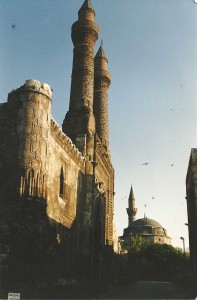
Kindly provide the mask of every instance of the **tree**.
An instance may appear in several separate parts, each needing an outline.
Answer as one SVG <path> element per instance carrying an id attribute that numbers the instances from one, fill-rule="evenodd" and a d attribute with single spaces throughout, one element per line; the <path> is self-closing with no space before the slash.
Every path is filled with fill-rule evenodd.
<path id="1" fill-rule="evenodd" d="M 149 244 L 142 248 L 138 254 L 138 265 L 136 266 L 139 270 L 138 274 L 142 279 L 159 280 L 175 280 L 179 278 L 183 271 L 185 272 L 189 272 L 189 259 L 178 249 L 170 245 L 164 244 Z"/>

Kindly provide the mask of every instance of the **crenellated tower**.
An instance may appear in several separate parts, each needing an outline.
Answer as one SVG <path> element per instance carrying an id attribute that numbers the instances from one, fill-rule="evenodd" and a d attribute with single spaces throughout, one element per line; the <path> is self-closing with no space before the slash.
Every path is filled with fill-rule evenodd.
<path id="1" fill-rule="evenodd" d="M 78 13 L 78 20 L 72 26 L 72 31 L 71 36 L 74 47 L 73 54 L 73 62 L 71 86 L 69 110 L 66 115 L 62 126 L 63 130 L 72 140 L 76 144 L 80 151 L 84 153 L 85 149 L 86 140 L 85 134 L 89 134 L 91 135 L 95 133 L 95 120 L 93 112 L 93 101 L 94 79 L 94 46 L 98 36 L 99 29 L 96 23 L 94 22 L 95 12 L 91 3 L 90 0 L 85 0 Z"/>
<path id="2" fill-rule="evenodd" d="M 18 112 L 18 118 L 17 133 L 20 144 L 18 156 L 20 169 L 20 180 L 19 193 L 21 197 L 35 196 L 47 199 L 47 190 L 46 188 L 48 171 L 47 163 L 49 156 L 49 136 L 50 126 L 51 104 L 51 98 L 52 92 L 50 87 L 47 83 L 42 83 L 36 80 L 26 80 L 25 84 L 18 89 L 13 91 L 9 95 L 8 102 L 19 102 L 21 107 Z"/>
<path id="3" fill-rule="evenodd" d="M 130 196 L 129 194 L 128 205 L 127 211 L 128 217 L 128 226 L 131 226 L 132 222 L 134 222 L 136 217 L 137 212 L 137 208 L 135 206 L 135 199 L 132 186 L 131 185 Z"/>
<path id="4" fill-rule="evenodd" d="M 109 86 L 111 83 L 111 75 L 108 70 L 108 61 L 101 43 L 101 45 L 95 57 L 94 62 L 95 67 L 94 88 L 94 114 L 96 122 L 96 131 L 100 139 L 102 144 L 108 152 L 109 150 L 109 136 L 108 113 L 108 92 Z"/>

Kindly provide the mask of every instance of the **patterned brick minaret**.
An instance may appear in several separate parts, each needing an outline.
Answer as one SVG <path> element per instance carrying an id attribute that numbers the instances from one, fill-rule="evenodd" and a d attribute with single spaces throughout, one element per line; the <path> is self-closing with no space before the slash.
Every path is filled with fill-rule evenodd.
<path id="1" fill-rule="evenodd" d="M 111 82 L 111 75 L 108 70 L 108 61 L 103 49 L 102 44 L 101 45 L 95 57 L 95 71 L 94 94 L 94 114 L 96 122 L 96 132 L 100 138 L 101 142 L 106 149 L 108 152 L 109 150 L 109 137 L 108 114 L 108 89 Z"/>
<path id="2" fill-rule="evenodd" d="M 135 221 L 136 214 L 137 212 L 137 208 L 135 206 L 135 199 L 132 186 L 131 185 L 130 196 L 129 194 L 128 205 L 129 207 L 127 208 L 128 220 L 128 226 L 131 226 L 132 222 Z"/>
<path id="3" fill-rule="evenodd" d="M 95 13 L 90 0 L 85 0 L 78 13 L 78 20 L 72 26 L 72 34 L 71 34 L 74 47 L 73 53 L 73 64 L 72 75 L 69 110 L 66 115 L 63 124 L 63 130 L 73 141 L 77 146 L 77 140 L 79 141 L 82 135 L 89 133 L 91 134 L 95 133 L 95 119 L 93 113 L 93 100 L 94 78 L 94 46 L 98 36 L 99 29 L 97 25 L 94 21 Z M 82 147 L 79 151 L 83 151 Z"/>

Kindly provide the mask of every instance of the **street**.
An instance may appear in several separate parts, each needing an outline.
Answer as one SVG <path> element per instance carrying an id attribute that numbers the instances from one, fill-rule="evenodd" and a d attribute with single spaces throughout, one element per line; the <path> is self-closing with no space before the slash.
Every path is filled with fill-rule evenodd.
<path id="1" fill-rule="evenodd" d="M 192 298 L 192 292 L 188 290 L 183 287 L 178 286 L 174 283 L 170 282 L 148 281 L 140 281 L 132 283 L 123 285 L 112 286 L 109 288 L 109 292 L 97 299 L 195 299 L 194 297 Z"/>

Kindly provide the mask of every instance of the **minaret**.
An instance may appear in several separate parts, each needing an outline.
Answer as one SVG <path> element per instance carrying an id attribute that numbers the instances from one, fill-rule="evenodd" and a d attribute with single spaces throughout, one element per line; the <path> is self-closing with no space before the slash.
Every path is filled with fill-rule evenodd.
<path id="1" fill-rule="evenodd" d="M 83 183 L 84 195 L 81 205 L 82 209 L 81 210 L 80 239 L 79 237 L 80 250 L 83 255 L 88 257 L 92 253 L 93 249 L 90 241 L 92 238 L 92 228 L 93 224 L 92 213 L 94 189 L 93 191 L 95 176 L 95 170 L 94 166 L 96 142 L 95 135 L 95 118 L 93 112 L 94 80 L 94 49 L 95 43 L 98 38 L 99 29 L 96 23 L 94 22 L 95 12 L 91 3 L 90 0 L 85 0 L 78 13 L 78 20 L 72 26 L 72 31 L 71 35 L 74 47 L 73 52 L 73 62 L 69 110 L 66 115 L 62 126 L 63 132 L 71 138 L 73 142 L 78 148 L 85 158 L 85 166 L 84 175 L 85 175 Z"/>
<path id="2" fill-rule="evenodd" d="M 129 194 L 128 205 L 129 207 L 127 208 L 128 220 L 128 226 L 131 226 L 132 222 L 136 221 L 135 220 L 136 215 L 137 211 L 137 208 L 135 208 L 135 199 L 132 186 L 131 185 L 130 196 Z"/>
<path id="3" fill-rule="evenodd" d="M 101 45 L 95 57 L 94 62 L 95 67 L 94 88 L 94 113 L 96 124 L 96 132 L 100 138 L 101 142 L 106 149 L 108 152 L 109 150 L 109 142 L 108 109 L 108 92 L 109 86 L 111 82 L 111 75 L 108 70 L 108 62 L 107 58 L 105 54 L 101 42 Z"/>
<path id="4" fill-rule="evenodd" d="M 96 23 L 94 22 L 95 12 L 91 3 L 90 0 L 85 0 L 78 13 L 78 20 L 72 26 L 72 31 L 71 35 L 74 47 L 73 54 L 73 62 L 71 86 L 69 110 L 66 115 L 62 126 L 63 130 L 72 140 L 78 147 L 77 140 L 80 145 L 84 139 L 84 135 L 88 133 L 91 135 L 95 133 L 95 119 L 93 113 L 93 100 L 94 78 L 94 46 L 98 36 L 99 29 Z M 83 148 L 79 150 L 83 152 Z"/>

